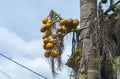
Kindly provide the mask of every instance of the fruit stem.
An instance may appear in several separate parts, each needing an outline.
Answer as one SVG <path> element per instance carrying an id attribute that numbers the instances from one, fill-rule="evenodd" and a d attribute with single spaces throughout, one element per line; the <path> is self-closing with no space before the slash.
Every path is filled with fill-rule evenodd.
<path id="1" fill-rule="evenodd" d="M 57 14 L 54 10 L 53 12 L 61 19 L 64 19 L 59 15 L 61 14 Z"/>

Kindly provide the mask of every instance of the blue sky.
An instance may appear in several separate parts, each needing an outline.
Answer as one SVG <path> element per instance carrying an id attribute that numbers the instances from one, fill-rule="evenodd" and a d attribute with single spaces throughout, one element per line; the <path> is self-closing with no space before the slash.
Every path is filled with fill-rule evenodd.
<path id="1" fill-rule="evenodd" d="M 74 0 L 44 0 L 0 0 L 0 26 L 4 27 L 13 32 L 14 32 L 20 37 L 27 41 L 34 39 L 38 39 L 40 38 L 40 34 L 39 29 L 42 24 L 41 23 L 41 19 L 47 16 L 48 15 L 50 10 L 53 9 L 58 13 L 59 13 L 65 18 L 78 18 L 79 20 L 79 0 L 74 1 Z"/>
<path id="2" fill-rule="evenodd" d="M 80 14 L 79 9 L 79 0 L 36 0 L 0 0 L 0 53 L 2 53 L 19 62 L 26 66 L 43 75 L 49 78 L 49 79 L 53 79 L 52 76 L 48 62 L 43 55 L 44 50 L 43 50 L 42 46 L 42 42 L 41 35 L 42 35 L 39 30 L 42 25 L 41 20 L 42 18 L 46 17 L 51 9 L 55 10 L 58 13 L 64 18 L 75 18 L 79 19 L 80 16 L 78 15 Z M 31 73 L 32 72 L 27 71 L 13 63 L 4 58 L 0 57 L 0 59 L 3 61 L 0 61 L 0 70 L 7 73 L 8 74 L 14 79 L 43 79 Z M 65 66 L 58 76 L 58 77 L 54 79 L 61 79 L 64 77 L 65 79 L 69 79 L 68 76 L 69 75 L 67 70 Z M 68 49 L 72 48 L 67 44 L 69 43 L 64 43 L 68 45 L 66 45 L 65 52 L 63 55 L 63 61 L 64 63 L 67 59 L 69 54 L 70 54 L 70 50 Z M 1 73 L 0 74 L 0 79 L 8 79 L 6 76 Z"/>

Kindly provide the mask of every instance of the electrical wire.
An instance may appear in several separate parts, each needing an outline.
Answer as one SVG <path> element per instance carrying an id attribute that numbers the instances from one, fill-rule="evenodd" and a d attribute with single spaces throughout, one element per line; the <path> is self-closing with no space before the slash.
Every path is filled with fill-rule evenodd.
<path id="1" fill-rule="evenodd" d="M 49 79 L 48 78 L 36 72 L 25 66 L 21 64 L 10 58 L 6 56 L 1 53 L 0 54 L 1 56 L 9 60 L 22 67 L 25 69 L 26 69 L 35 74 L 45 79 Z"/>
<path id="2" fill-rule="evenodd" d="M 1 73 L 10 79 L 13 79 L 11 76 L 1 70 L 0 71 Z"/>

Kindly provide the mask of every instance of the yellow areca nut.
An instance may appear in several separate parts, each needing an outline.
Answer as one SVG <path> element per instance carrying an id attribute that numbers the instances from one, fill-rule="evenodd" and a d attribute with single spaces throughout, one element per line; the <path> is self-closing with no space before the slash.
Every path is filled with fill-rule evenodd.
<path id="1" fill-rule="evenodd" d="M 76 56 L 75 58 L 76 62 L 78 60 L 80 60 L 80 56 Z"/>

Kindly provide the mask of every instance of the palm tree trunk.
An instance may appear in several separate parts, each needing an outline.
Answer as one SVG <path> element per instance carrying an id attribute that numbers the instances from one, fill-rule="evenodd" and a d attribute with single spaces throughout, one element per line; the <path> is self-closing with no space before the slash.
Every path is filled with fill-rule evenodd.
<path id="1" fill-rule="evenodd" d="M 81 24 L 80 27 L 81 25 L 80 29 L 81 27 L 80 36 L 81 37 L 83 44 L 83 53 L 85 57 L 85 60 L 87 60 L 87 71 L 86 69 L 87 75 L 87 79 L 101 79 L 100 74 L 99 62 L 95 63 L 93 63 L 94 58 L 98 58 L 98 55 L 94 55 L 96 51 L 94 52 L 95 49 L 94 48 L 92 43 L 92 39 L 90 37 L 90 18 L 91 14 L 95 16 L 97 15 L 97 0 L 80 0 L 80 16 L 81 14 L 80 21 L 81 19 L 80 24 Z M 93 50 L 92 52 L 90 51 Z"/>

